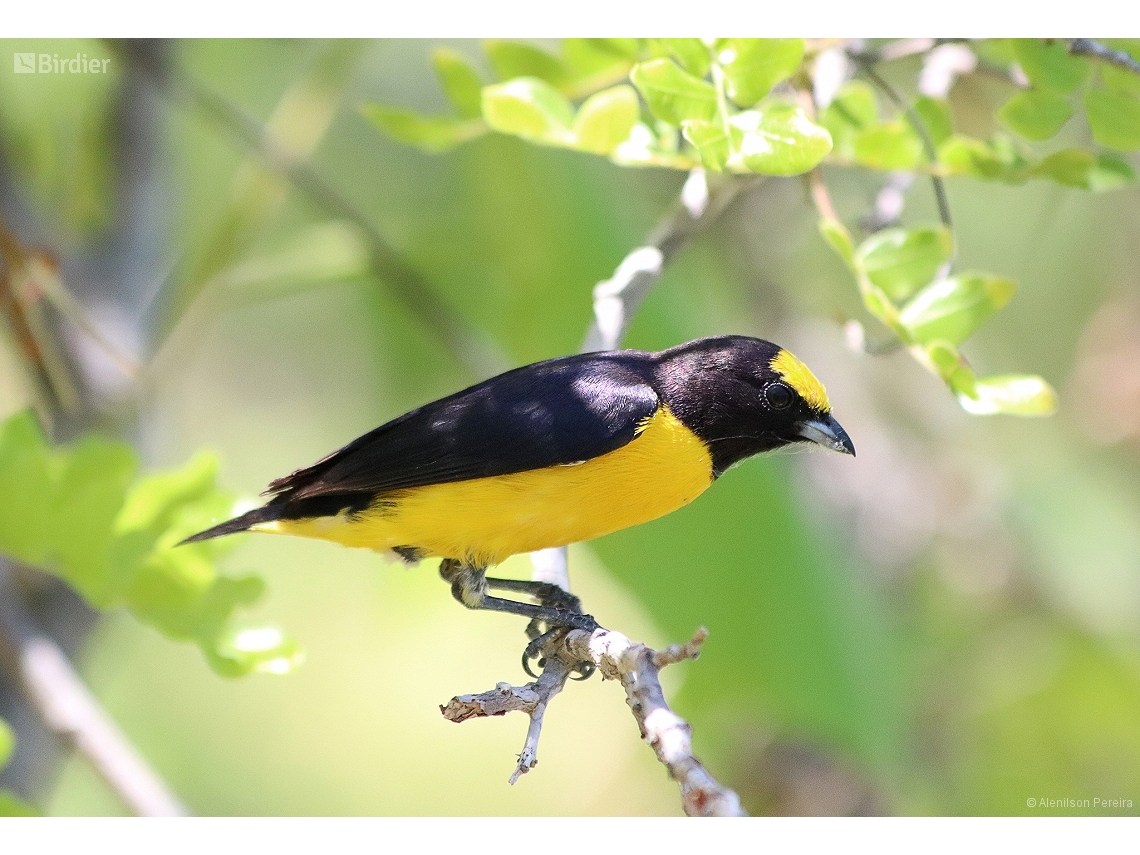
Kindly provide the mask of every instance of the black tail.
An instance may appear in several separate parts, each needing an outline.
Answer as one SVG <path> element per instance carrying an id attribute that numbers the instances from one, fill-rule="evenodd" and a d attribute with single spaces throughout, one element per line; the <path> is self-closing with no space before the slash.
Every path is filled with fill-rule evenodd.
<path id="1" fill-rule="evenodd" d="M 179 543 L 181 545 L 205 540 L 225 535 L 246 531 L 255 524 L 274 520 L 280 518 L 282 510 L 281 505 L 270 505 L 252 510 L 242 515 L 189 537 Z"/>

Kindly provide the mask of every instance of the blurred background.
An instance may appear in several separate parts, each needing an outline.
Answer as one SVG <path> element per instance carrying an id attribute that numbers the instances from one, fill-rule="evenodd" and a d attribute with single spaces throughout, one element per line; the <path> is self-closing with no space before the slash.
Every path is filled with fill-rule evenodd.
<path id="1" fill-rule="evenodd" d="M 711 632 L 700 659 L 663 673 L 670 702 L 693 724 L 696 753 L 754 814 L 1136 814 L 1135 808 L 1028 807 L 1028 799 L 1140 799 L 1140 197 L 1134 187 L 1102 195 L 1042 182 L 1014 186 L 950 179 L 959 267 L 993 270 L 1020 283 L 1016 298 L 963 348 L 978 372 L 1036 371 L 1059 390 L 1057 415 L 1038 419 L 972 416 L 903 350 L 874 357 L 849 348 L 843 322 L 862 312 L 852 278 L 821 238 L 803 179 L 769 179 L 744 193 L 672 262 L 634 320 L 626 346 L 656 350 L 700 336 L 735 332 L 772 339 L 799 355 L 825 384 L 859 457 L 806 453 L 748 460 L 681 512 L 570 550 L 573 587 L 603 624 L 655 646 L 686 640 L 703 624 Z M 490 134 L 442 155 L 399 146 L 357 112 L 366 101 L 444 112 L 430 49 L 444 43 L 486 71 L 479 42 L 219 40 L 124 43 L 3 41 L 6 50 L 110 59 L 105 75 L 0 75 L 0 219 L 22 245 L 48 251 L 92 326 L 143 369 L 132 380 L 73 319 L 50 316 L 76 374 L 76 407 L 53 426 L 58 441 L 92 429 L 133 443 L 147 467 L 177 466 L 203 448 L 221 455 L 220 482 L 250 501 L 269 483 L 404 411 L 507 368 L 576 351 L 592 318 L 591 290 L 676 207 L 684 171 L 621 168 L 604 159 Z M 119 609 L 96 616 L 66 591 L 50 589 L 40 613 L 108 712 L 194 814 L 680 814 L 677 788 L 640 739 L 619 687 L 596 678 L 567 688 L 548 713 L 536 770 L 508 786 L 528 721 L 517 715 L 450 725 L 437 711 L 451 696 L 520 681 L 521 622 L 459 609 L 430 562 L 410 570 L 333 544 L 248 535 L 223 559 L 223 572 L 257 572 L 269 590 L 251 614 L 285 628 L 306 650 L 305 664 L 285 676 L 218 677 L 196 647 L 169 639 Z M 50 815 L 121 814 L 126 808 L 81 758 L 55 748 L 21 707 L 9 679 L 0 703 L 18 746 L 0 781 Z M 840 217 L 858 224 L 884 183 L 881 172 L 825 169 Z M 1010 93 L 1000 82 L 971 75 L 950 93 L 956 122 L 980 124 Z M 11 329 L 0 347 L 0 417 L 28 406 L 33 397 Z M 908 193 L 904 225 L 938 221 L 929 184 L 917 180 Z M 266 166 L 259 135 L 266 125 L 303 155 Z M 525 578 L 530 562 L 516 556 L 502 572 Z M 915 78 L 918 59 L 896 63 L 899 80 Z M 360 237 L 364 221 L 387 246 Z"/>

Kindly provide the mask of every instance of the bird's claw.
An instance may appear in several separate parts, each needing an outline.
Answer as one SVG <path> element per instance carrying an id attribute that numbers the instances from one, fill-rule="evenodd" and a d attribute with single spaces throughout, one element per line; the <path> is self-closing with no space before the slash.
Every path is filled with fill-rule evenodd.
<path id="1" fill-rule="evenodd" d="M 536 660 L 539 668 L 545 667 L 547 660 L 541 655 L 548 642 L 561 639 L 572 630 L 580 630 L 592 632 L 600 627 L 597 621 L 590 615 L 568 613 L 564 615 L 567 623 L 553 627 L 544 633 L 539 634 L 539 619 L 532 620 L 527 628 L 527 635 L 532 639 L 523 652 L 522 665 L 525 672 L 533 679 L 539 679 L 530 666 L 530 660 Z M 595 665 L 587 661 L 581 661 L 573 669 L 581 676 L 570 678 L 581 681 L 589 678 L 595 670 Z"/>

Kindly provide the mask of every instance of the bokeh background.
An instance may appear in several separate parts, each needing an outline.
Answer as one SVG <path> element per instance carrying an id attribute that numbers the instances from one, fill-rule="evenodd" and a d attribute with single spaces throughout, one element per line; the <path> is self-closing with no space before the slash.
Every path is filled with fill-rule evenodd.
<path id="1" fill-rule="evenodd" d="M 950 179 L 960 268 L 988 269 L 1019 281 L 1018 296 L 964 347 L 979 373 L 1039 372 L 1060 391 L 1058 414 L 1042 419 L 971 416 L 904 351 L 869 357 L 848 347 L 842 322 L 863 316 L 851 277 L 819 237 L 804 183 L 771 178 L 741 198 L 673 262 L 636 317 L 626 344 L 649 350 L 724 332 L 765 336 L 793 350 L 820 376 L 860 455 L 783 454 L 742 464 L 690 506 L 666 518 L 571 549 L 573 586 L 601 622 L 654 645 L 686 640 L 702 624 L 711 631 L 700 660 L 664 672 L 671 701 L 693 723 L 696 752 L 755 814 L 1136 814 L 1132 808 L 1028 808 L 1033 799 L 1129 799 L 1140 807 L 1140 201 L 1134 187 L 1100 196 L 1039 181 L 1016 187 Z M 439 156 L 404 147 L 379 134 L 356 109 L 370 100 L 443 112 L 427 41 L 360 42 L 208 40 L 135 44 L 4 41 L 0 61 L 16 50 L 111 58 L 107 76 L 18 75 L 0 69 L 0 217 L 25 244 L 50 248 L 94 324 L 147 366 L 141 383 L 129 382 L 81 330 L 59 325 L 83 375 L 90 426 L 134 443 L 149 466 L 176 466 L 202 448 L 221 454 L 223 484 L 244 497 L 407 409 L 515 365 L 577 351 L 592 315 L 591 290 L 676 204 L 684 173 L 619 167 L 600 158 L 491 135 Z M 331 544 L 249 535 L 224 560 L 227 571 L 259 573 L 270 590 L 253 614 L 285 628 L 306 647 L 306 663 L 292 674 L 227 680 L 212 673 L 198 648 L 170 640 L 121 611 L 75 620 L 71 648 L 80 671 L 120 725 L 193 812 L 203 814 L 680 814 L 676 788 L 641 741 L 616 684 L 571 684 L 548 715 L 537 768 L 512 787 L 507 782 L 528 723 L 522 715 L 450 725 L 437 710 L 450 696 L 519 680 L 520 622 L 458 608 L 430 562 L 410 570 Z M 27 739 L 3 776 L 48 814 L 118 814 L 125 809 L 83 761 Z M 241 135 L 241 117 L 265 124 L 309 151 L 308 166 L 384 236 L 400 264 L 377 276 L 350 225 L 312 189 L 262 167 Z M 951 92 L 956 121 L 980 126 L 1010 92 L 997 81 L 969 77 Z M 857 225 L 883 180 L 867 170 L 827 170 L 840 215 Z M 0 405 L 5 416 L 29 403 L 10 336 L 0 350 Z M 902 222 L 937 221 L 929 186 L 914 183 Z M 486 67 L 477 41 L 445 43 Z M 918 67 L 901 60 L 892 74 L 913 81 Z M 529 574 L 525 556 L 503 573 Z"/>

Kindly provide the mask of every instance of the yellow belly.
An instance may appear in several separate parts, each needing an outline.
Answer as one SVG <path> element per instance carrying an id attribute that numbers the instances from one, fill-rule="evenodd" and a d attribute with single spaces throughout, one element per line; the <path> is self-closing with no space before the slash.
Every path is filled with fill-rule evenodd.
<path id="1" fill-rule="evenodd" d="M 331 517 L 276 521 L 255 526 L 254 530 L 322 538 L 350 546 L 384 550 L 399 546 L 417 546 L 425 555 L 459 559 L 483 566 L 495 564 L 514 554 L 583 541 L 660 517 L 692 501 L 712 483 L 712 463 L 707 447 L 662 404 L 633 441 L 615 451 L 578 464 L 558 466 L 507 475 L 420 487 L 383 494 L 371 508 L 351 520 L 344 514 Z"/>

